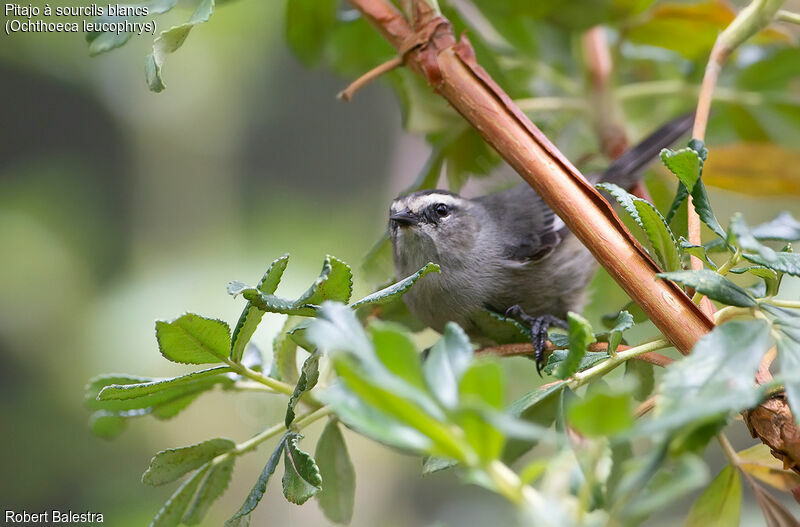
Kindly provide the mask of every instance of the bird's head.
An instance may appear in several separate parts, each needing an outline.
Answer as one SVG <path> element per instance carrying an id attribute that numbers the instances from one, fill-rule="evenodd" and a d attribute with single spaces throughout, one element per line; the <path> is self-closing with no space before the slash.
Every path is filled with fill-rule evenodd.
<path id="1" fill-rule="evenodd" d="M 420 266 L 430 261 L 439 263 L 455 254 L 469 252 L 480 229 L 480 224 L 476 209 L 477 205 L 471 201 L 451 192 L 439 190 L 418 191 L 395 199 L 391 205 L 389 217 L 389 229 L 396 265 L 401 268 Z"/>

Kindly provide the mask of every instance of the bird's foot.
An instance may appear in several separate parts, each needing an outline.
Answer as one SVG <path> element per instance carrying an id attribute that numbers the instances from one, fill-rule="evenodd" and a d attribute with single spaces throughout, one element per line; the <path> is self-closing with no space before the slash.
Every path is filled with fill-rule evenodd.
<path id="1" fill-rule="evenodd" d="M 552 315 L 529 316 L 519 305 L 514 305 L 507 310 L 505 314 L 506 318 L 514 318 L 524 325 L 528 326 L 531 331 L 531 340 L 534 351 L 534 356 L 537 372 L 540 376 L 546 360 L 546 346 L 548 335 L 548 331 L 550 327 L 557 327 L 566 329 L 568 326 L 566 322 Z"/>

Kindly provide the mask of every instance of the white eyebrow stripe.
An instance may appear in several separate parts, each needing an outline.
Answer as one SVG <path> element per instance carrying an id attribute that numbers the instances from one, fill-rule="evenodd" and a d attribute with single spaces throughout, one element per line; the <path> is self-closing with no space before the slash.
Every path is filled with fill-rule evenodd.
<path id="1" fill-rule="evenodd" d="M 413 212 L 418 213 L 430 206 L 437 203 L 442 203 L 453 206 L 458 205 L 461 200 L 449 194 L 442 194 L 432 193 L 419 196 L 412 196 L 405 205 Z"/>

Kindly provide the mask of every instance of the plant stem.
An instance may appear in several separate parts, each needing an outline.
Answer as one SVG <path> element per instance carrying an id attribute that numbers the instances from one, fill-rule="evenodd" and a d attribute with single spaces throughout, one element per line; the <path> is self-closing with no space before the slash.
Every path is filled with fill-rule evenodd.
<path id="1" fill-rule="evenodd" d="M 517 474 L 501 461 L 495 460 L 485 468 L 486 473 L 495 485 L 497 492 L 511 502 L 518 506 L 535 510 L 547 506 L 543 497 L 535 489 L 528 485 L 524 485 L 519 478 Z"/>
<path id="2" fill-rule="evenodd" d="M 248 368 L 240 363 L 237 363 L 225 357 L 224 362 L 230 366 L 235 372 L 247 378 L 270 388 L 276 392 L 291 396 L 295 388 L 290 385 L 272 378 L 265 376 L 260 373 Z"/>
<path id="3" fill-rule="evenodd" d="M 607 360 L 600 363 L 584 371 L 576 373 L 569 381 L 568 386 L 573 390 L 585 384 L 594 377 L 604 375 L 626 361 L 642 354 L 672 346 L 668 340 L 662 338 L 639 345 L 620 352 L 615 357 L 611 357 Z"/>
<path id="4" fill-rule="evenodd" d="M 740 460 L 735 450 L 724 433 L 720 432 L 717 436 L 718 441 L 722 448 L 722 450 L 729 462 L 732 466 L 738 468 L 740 464 Z"/>
<path id="5" fill-rule="evenodd" d="M 248 440 L 237 445 L 237 447 L 232 451 L 233 455 L 241 455 L 255 449 L 262 443 L 271 438 L 281 434 L 287 430 L 283 423 L 279 423 L 260 433 Z M 332 410 L 328 406 L 324 406 L 315 410 L 303 414 L 297 418 L 293 425 L 294 428 L 299 430 L 312 423 L 330 414 Z"/>
<path id="6" fill-rule="evenodd" d="M 778 307 L 788 308 L 793 309 L 800 309 L 800 301 L 783 300 L 779 299 L 769 298 L 771 299 L 763 300 L 762 302 Z"/>
<path id="7" fill-rule="evenodd" d="M 727 275 L 734 266 L 738 264 L 741 259 L 741 249 L 737 248 L 734 254 L 729 257 L 727 261 L 715 271 L 722 276 Z M 692 298 L 692 302 L 699 303 L 704 297 L 703 293 L 696 292 Z"/>
<path id="8" fill-rule="evenodd" d="M 779 10 L 776 15 L 776 20 L 786 22 L 797 24 L 800 24 L 800 14 L 796 13 L 786 10 Z"/>

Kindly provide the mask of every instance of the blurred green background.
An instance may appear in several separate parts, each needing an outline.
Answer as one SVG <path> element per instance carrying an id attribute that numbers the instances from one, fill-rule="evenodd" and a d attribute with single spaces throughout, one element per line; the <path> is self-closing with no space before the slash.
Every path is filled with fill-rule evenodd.
<path id="1" fill-rule="evenodd" d="M 90 434 L 82 401 L 83 385 L 94 374 L 116 371 L 163 377 L 187 371 L 160 358 L 154 337 L 153 321 L 190 311 L 234 322 L 243 306 L 224 292 L 228 280 L 256 281 L 270 261 L 287 251 L 293 255 L 284 284 L 287 297 L 302 290 L 330 252 L 356 267 L 383 230 L 389 200 L 416 177 L 430 151 L 422 139 L 403 133 L 399 106 L 385 83 L 368 87 L 348 106 L 334 96 L 349 80 L 299 65 L 284 46 L 282 2 L 242 0 L 219 8 L 210 22 L 195 29 L 185 47 L 169 59 L 164 73 L 168 89 L 159 95 L 147 91 L 141 67 L 152 38 L 135 36 L 124 48 L 90 59 L 81 34 L 0 35 L 0 275 L 0 411 L 2 438 L 0 501 L 5 509 L 39 511 L 52 509 L 101 512 L 110 526 L 146 526 L 173 489 L 144 487 L 138 479 L 155 451 L 222 435 L 240 441 L 283 418 L 282 400 L 259 394 L 211 393 L 169 422 L 135 419 L 119 439 L 109 443 Z M 511 524 L 511 513 L 500 499 L 475 487 L 459 486 L 450 474 L 420 478 L 420 459 L 397 455 L 348 432 L 347 438 L 358 476 L 354 526 L 467 525 Z M 712 196 L 720 220 L 741 209 L 753 225 L 786 208 L 798 216 L 800 205 L 792 196 L 757 199 L 715 190 Z M 238 465 L 230 488 L 212 510 L 205 524 L 220 525 L 241 503 L 269 454 L 266 446 Z M 257 525 L 268 509 L 272 525 L 328 525 L 314 504 L 299 508 L 284 500 L 273 484 L 255 515 Z M 570 120 L 545 115 L 544 128 L 573 157 L 596 149 Z M 625 296 L 602 273 L 595 284 L 590 319 L 621 307 Z M 517 394 L 540 382 L 530 361 L 515 358 L 505 363 Z M 636 138 L 661 123 L 648 119 L 646 104 L 628 108 L 637 117 L 631 132 Z M 282 321 L 272 316 L 254 337 L 265 351 Z M 760 514 L 748 494 L 742 525 L 763 525 Z M 734 434 L 737 447 L 751 444 L 743 425 Z M 650 521 L 650 525 L 672 525 L 669 511 Z M 714 474 L 722 462 L 713 446 L 709 458 Z M 709 140 L 713 153 L 714 138 L 726 138 L 726 131 L 712 128 Z M 689 497 L 674 511 L 679 518 L 692 502 Z M 374 285 L 363 279 L 355 285 L 360 293 Z M 800 288 L 793 283 L 786 289 L 797 298 Z M 663 176 L 650 175 L 657 187 Z"/>

